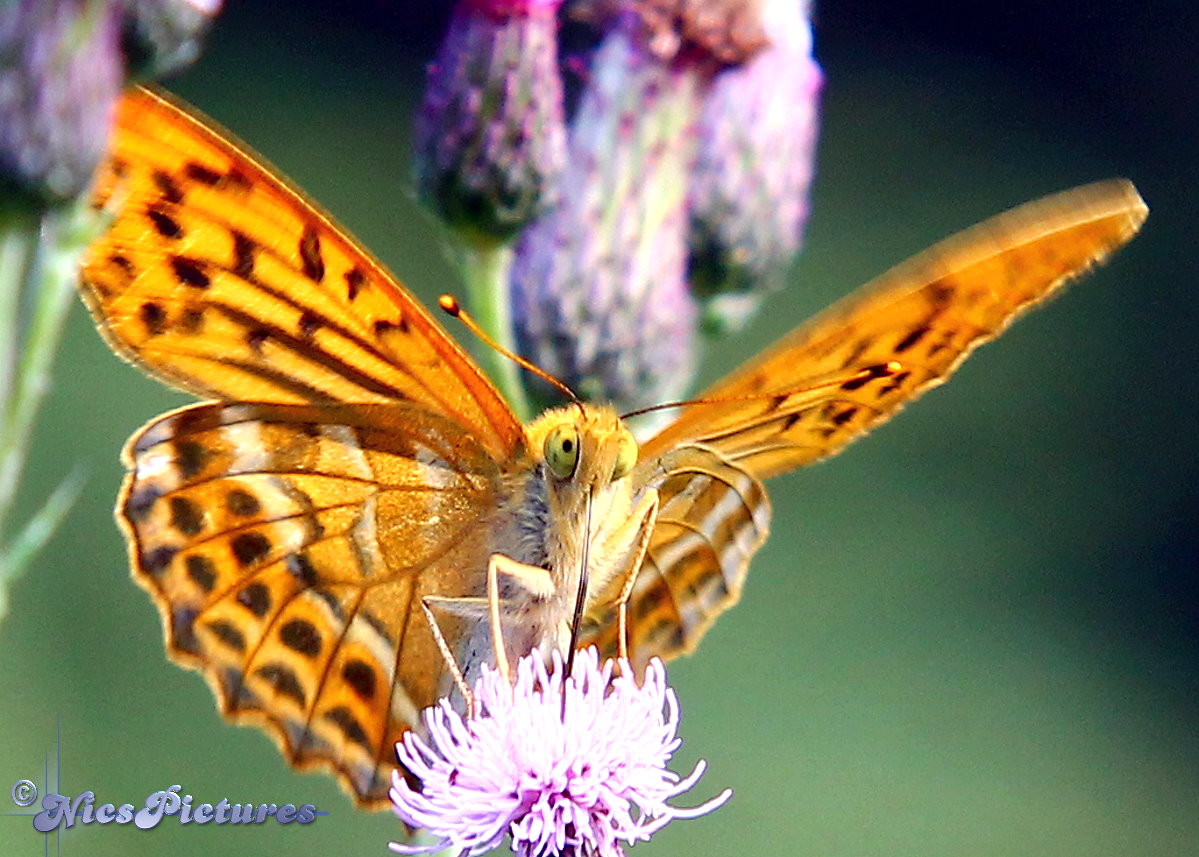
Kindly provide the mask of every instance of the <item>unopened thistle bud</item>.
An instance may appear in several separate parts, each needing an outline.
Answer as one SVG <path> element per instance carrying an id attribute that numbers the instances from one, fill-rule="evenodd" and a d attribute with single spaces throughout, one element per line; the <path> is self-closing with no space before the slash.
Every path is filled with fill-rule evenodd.
<path id="1" fill-rule="evenodd" d="M 562 0 L 465 0 L 456 7 L 446 38 L 429 70 L 424 102 L 415 121 L 416 179 L 421 198 L 450 226 L 472 235 L 507 240 L 553 202 L 552 192 L 566 160 L 566 140 L 562 88 L 558 67 L 556 12 Z"/>
<path id="2" fill-rule="evenodd" d="M 708 330 L 720 331 L 739 328 L 755 310 L 763 295 L 778 287 L 802 240 L 816 144 L 818 98 L 823 77 L 813 58 L 810 27 L 798 0 L 764 0 L 761 12 L 771 44 L 741 65 L 727 67 L 716 76 L 705 98 L 690 199 L 691 214 L 689 276 L 692 290 L 703 302 L 703 325 Z"/>
<path id="3" fill-rule="evenodd" d="M 129 74 L 140 77 L 162 75 L 179 69 L 191 63 L 198 56 L 202 39 L 222 5 L 222 0 L 122 0 L 125 10 L 122 39 Z"/>
<path id="4" fill-rule="evenodd" d="M 119 41 L 119 12 L 112 4 L 70 0 L 11 0 L 0 6 L 0 194 L 7 204 L 40 210 L 45 204 L 58 204 L 77 198 L 88 186 L 95 168 L 106 147 L 112 108 L 123 84 L 123 69 Z"/>
<path id="5" fill-rule="evenodd" d="M 569 163 L 560 183 L 561 196 L 556 207 L 529 227 L 519 242 L 512 274 L 513 316 L 521 352 L 586 398 L 611 401 L 624 410 L 680 396 L 693 375 L 696 310 L 685 283 L 686 182 L 693 154 L 693 129 L 702 77 L 685 63 L 662 61 L 648 49 L 643 30 L 628 18 L 607 35 L 593 58 L 588 82 L 571 125 Z"/>
<path id="6" fill-rule="evenodd" d="M 34 211 L 78 199 L 87 190 L 97 163 L 106 150 L 113 108 L 129 75 L 174 70 L 195 58 L 200 37 L 220 7 L 220 0 L 11 0 L 0 5 L 0 194 L 7 204 Z"/>

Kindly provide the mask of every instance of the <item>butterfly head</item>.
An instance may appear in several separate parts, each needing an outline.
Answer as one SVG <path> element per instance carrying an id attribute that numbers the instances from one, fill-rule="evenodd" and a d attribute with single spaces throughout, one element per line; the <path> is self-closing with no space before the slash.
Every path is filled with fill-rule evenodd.
<path id="1" fill-rule="evenodd" d="M 604 406 L 573 405 L 547 412 L 528 427 L 530 446 L 541 465 L 551 494 L 565 498 L 578 492 L 597 495 L 610 485 L 627 477 L 636 464 L 639 450 L 636 440 L 612 408 Z"/>

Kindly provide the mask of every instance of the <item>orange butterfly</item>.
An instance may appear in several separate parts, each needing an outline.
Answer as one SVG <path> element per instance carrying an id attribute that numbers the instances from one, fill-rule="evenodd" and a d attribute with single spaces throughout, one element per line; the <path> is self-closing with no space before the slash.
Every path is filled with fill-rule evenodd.
<path id="1" fill-rule="evenodd" d="M 226 717 L 263 724 L 295 767 L 328 766 L 361 804 L 384 804 L 396 741 L 418 722 L 418 712 L 451 689 L 450 675 L 421 605 L 441 607 L 437 623 L 457 663 L 470 675 L 495 652 L 486 612 L 489 573 L 498 581 L 503 634 L 511 656 L 568 646 L 576 594 L 586 593 L 582 643 L 616 650 L 618 602 L 628 596 L 628 643 L 635 662 L 691 651 L 718 614 L 737 601 L 750 560 L 767 535 L 771 508 L 760 480 L 831 455 L 949 375 L 969 352 L 1133 236 L 1148 212 L 1129 182 L 1105 181 L 1031 203 L 968 230 L 903 264 L 800 327 L 713 388 L 641 447 L 611 407 L 587 404 L 556 409 L 523 426 L 477 366 L 400 284 L 322 212 L 237 143 L 163 96 L 135 89 L 120 104 L 112 151 L 97 182 L 98 202 L 115 220 L 86 258 L 83 292 L 99 328 L 114 350 L 156 378 L 211 401 L 162 415 L 130 439 L 117 515 L 129 542 L 134 578 L 151 593 L 162 615 L 169 656 L 206 674 Z"/>

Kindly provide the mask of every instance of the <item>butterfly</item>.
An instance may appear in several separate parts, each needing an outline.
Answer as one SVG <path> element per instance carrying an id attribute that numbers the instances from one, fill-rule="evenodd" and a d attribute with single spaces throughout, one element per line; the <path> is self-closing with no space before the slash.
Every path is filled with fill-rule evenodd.
<path id="1" fill-rule="evenodd" d="M 296 768 L 327 767 L 361 805 L 385 805 L 395 743 L 452 684 L 437 634 L 468 673 L 497 655 L 483 607 L 496 604 L 508 657 L 569 646 L 577 593 L 584 593 L 578 643 L 616 652 L 626 603 L 628 652 L 636 663 L 691 651 L 717 616 L 738 600 L 750 560 L 768 535 L 771 511 L 762 480 L 831 455 L 946 378 L 970 352 L 1133 236 L 1148 213 L 1131 183 L 1115 180 L 1084 186 L 1019 207 L 948 239 L 890 271 L 803 325 L 707 391 L 642 444 L 609 405 L 573 403 L 522 425 L 479 367 L 402 285 L 321 210 L 231 137 L 163 94 L 135 88 L 119 104 L 112 148 L 97 178 L 96 202 L 113 220 L 85 258 L 82 293 L 100 332 L 116 352 L 155 378 L 206 400 L 153 419 L 129 440 L 116 515 L 127 539 L 134 577 L 158 605 L 170 658 L 204 673 L 226 718 L 262 725 Z"/>

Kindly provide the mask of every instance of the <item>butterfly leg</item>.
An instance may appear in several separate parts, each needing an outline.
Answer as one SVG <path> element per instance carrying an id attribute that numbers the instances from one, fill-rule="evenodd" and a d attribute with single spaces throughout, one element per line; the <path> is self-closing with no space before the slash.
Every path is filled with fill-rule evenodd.
<path id="1" fill-rule="evenodd" d="M 638 574 L 646 556 L 659 509 L 659 499 L 657 490 L 650 490 L 643 496 L 628 523 L 614 534 L 613 538 L 621 538 L 627 526 L 636 525 L 636 535 L 625 574 L 626 578 L 617 601 L 618 627 L 618 655 L 621 660 L 628 660 L 628 639 L 627 608 Z"/>
<path id="2" fill-rule="evenodd" d="M 469 715 L 473 717 L 476 713 L 474 697 L 456 660 L 433 613 L 430 604 L 453 599 L 439 599 L 427 596 L 421 599 L 421 607 L 432 632 L 439 650 L 465 703 Z"/>
<path id="3" fill-rule="evenodd" d="M 504 641 L 500 617 L 500 604 L 498 578 L 500 572 L 520 583 L 533 598 L 539 600 L 547 599 L 554 594 L 553 581 L 547 569 L 527 565 L 502 554 L 496 553 L 490 556 L 488 563 L 488 602 L 497 667 L 506 683 L 511 684 L 510 666 Z"/>

